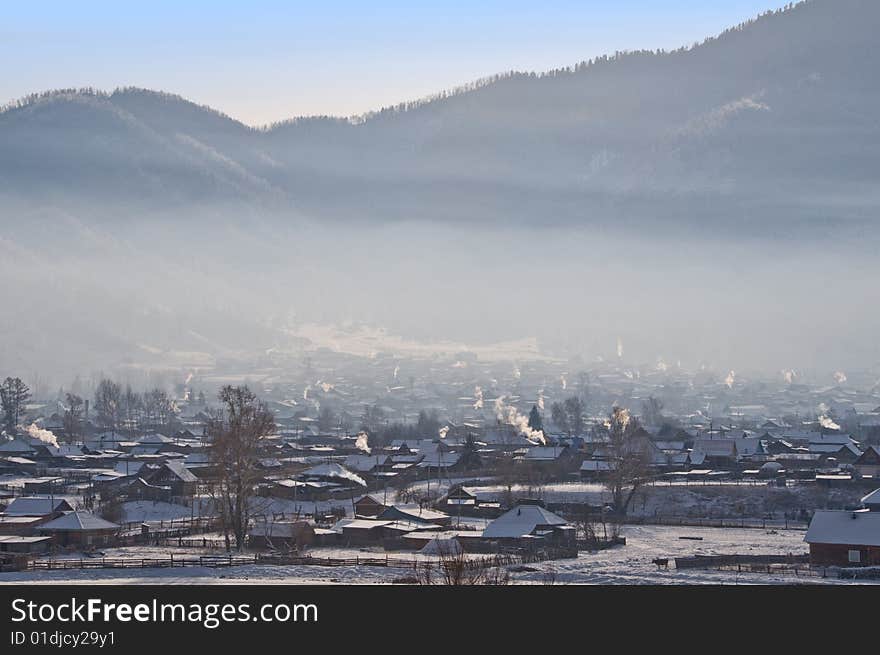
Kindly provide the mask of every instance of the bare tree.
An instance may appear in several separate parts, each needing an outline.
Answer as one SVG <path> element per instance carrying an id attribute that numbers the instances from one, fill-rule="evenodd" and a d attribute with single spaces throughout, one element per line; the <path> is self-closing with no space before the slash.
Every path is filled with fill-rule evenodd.
<path id="1" fill-rule="evenodd" d="M 570 435 L 571 431 L 567 413 L 562 403 L 554 402 L 551 406 L 551 419 L 557 428 Z"/>
<path id="2" fill-rule="evenodd" d="M 95 403 L 96 419 L 99 425 L 108 429 L 114 430 L 118 427 L 121 416 L 122 391 L 119 385 L 111 380 L 107 379 L 102 379 L 97 386 L 95 393 Z"/>
<path id="3" fill-rule="evenodd" d="M 641 415 L 644 422 L 648 425 L 658 426 L 662 424 L 664 418 L 662 414 L 663 404 L 661 400 L 652 396 L 650 396 L 643 401 Z"/>
<path id="4" fill-rule="evenodd" d="M 31 396 L 28 386 L 19 378 L 7 377 L 0 386 L 0 403 L 2 406 L 4 417 L 4 424 L 8 432 L 14 432 L 18 425 L 27 403 Z"/>
<path id="5" fill-rule="evenodd" d="M 231 539 L 234 535 L 237 549 L 243 550 L 250 516 L 250 503 L 260 476 L 257 465 L 262 439 L 272 433 L 275 428 L 274 417 L 266 404 L 260 401 L 246 386 L 240 387 L 224 386 L 218 396 L 224 407 L 207 424 L 206 432 L 210 440 L 209 454 L 219 476 L 212 493 L 220 515 L 227 550 L 231 550 Z"/>
<path id="6" fill-rule="evenodd" d="M 124 419 L 127 428 L 131 428 L 137 425 L 140 413 L 143 407 L 143 400 L 140 394 L 132 390 L 131 386 L 126 386 L 125 392 L 121 396 L 120 401 L 121 407 L 120 414 Z"/>
<path id="7" fill-rule="evenodd" d="M 463 550 L 453 541 L 438 543 L 438 550 L 439 560 L 435 562 L 425 561 L 415 565 L 415 575 L 420 585 L 474 586 L 479 585 L 507 585 L 509 581 L 509 573 L 497 560 L 493 561 L 485 559 L 479 560 L 468 559 Z"/>
<path id="8" fill-rule="evenodd" d="M 583 415 L 584 408 L 583 403 L 578 396 L 572 396 L 565 400 L 563 406 L 568 420 L 569 436 L 577 436 L 582 434 L 584 426 Z"/>
<path id="9" fill-rule="evenodd" d="M 321 434 L 329 434 L 333 428 L 337 426 L 337 417 L 334 411 L 331 407 L 322 404 L 321 410 L 320 410 L 317 421 L 318 429 Z"/>
<path id="10" fill-rule="evenodd" d="M 68 438 L 72 440 L 79 436 L 81 431 L 84 402 L 80 396 L 71 393 L 67 393 L 65 399 L 65 409 L 63 417 L 63 426 Z"/>
<path id="11" fill-rule="evenodd" d="M 632 417 L 627 409 L 615 406 L 609 418 L 608 431 L 608 441 L 606 445 L 607 456 L 610 463 L 610 469 L 604 481 L 612 495 L 612 504 L 615 514 L 619 516 L 625 515 L 632 499 L 638 489 L 646 480 L 649 468 L 649 453 L 645 439 L 636 419 Z"/>

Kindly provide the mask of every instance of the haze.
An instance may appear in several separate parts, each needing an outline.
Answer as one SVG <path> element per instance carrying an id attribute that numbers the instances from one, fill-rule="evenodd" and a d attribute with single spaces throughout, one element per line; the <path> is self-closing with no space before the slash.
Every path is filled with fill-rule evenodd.
<path id="1" fill-rule="evenodd" d="M 151 21 L 96 5 L 76 17 L 60 12 L 44 23 L 19 6 L 7 23 L 0 91 L 11 99 L 35 90 L 67 88 L 13 103 L 0 114 L 0 301 L 0 360 L 4 370 L 62 385 L 76 376 L 128 367 L 180 371 L 231 358 L 258 365 L 274 353 L 306 353 L 325 344 L 319 332 L 344 325 L 350 337 L 384 329 L 367 355 L 398 350 L 403 339 L 426 357 L 434 349 L 495 349 L 498 358 L 547 357 L 588 361 L 614 356 L 619 339 L 632 363 L 664 361 L 777 375 L 783 368 L 875 371 L 880 363 L 877 276 L 880 140 L 876 37 L 880 8 L 867 0 L 816 0 L 765 16 L 690 48 L 765 7 L 735 1 L 709 11 L 694 3 L 584 3 L 533 10 L 493 4 L 437 22 L 432 11 L 386 4 L 367 17 L 340 6 L 333 15 L 310 10 L 289 36 L 268 5 L 239 22 L 225 7 L 212 16 L 187 9 L 166 27 Z M 350 120 L 291 120 L 266 130 L 248 127 L 299 114 L 352 114 L 432 93 L 439 95 Z M 447 93 L 443 89 L 511 69 L 523 69 Z M 241 26 L 235 34 L 212 32 L 214 21 Z M 645 48 L 638 53 L 596 58 L 603 52 Z M 358 350 L 337 338 L 332 348 Z"/>

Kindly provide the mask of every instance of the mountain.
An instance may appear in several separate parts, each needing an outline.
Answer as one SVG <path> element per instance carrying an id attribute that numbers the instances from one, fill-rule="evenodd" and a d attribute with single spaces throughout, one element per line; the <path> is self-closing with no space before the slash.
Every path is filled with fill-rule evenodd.
<path id="1" fill-rule="evenodd" d="M 108 370 L 134 372 L 241 364 L 299 347 L 289 328 L 305 323 L 370 324 L 406 338 L 481 343 L 534 337 L 546 352 L 605 357 L 622 336 L 632 357 L 718 364 L 718 369 L 827 367 L 833 371 L 880 361 L 876 296 L 880 158 L 879 3 L 874 0 L 814 0 L 757 18 L 696 45 L 671 52 L 626 52 L 543 74 L 511 73 L 351 120 L 327 117 L 300 118 L 259 130 L 173 95 L 139 89 L 53 91 L 23 99 L 0 110 L 0 359 L 11 374 L 38 374 L 65 385 L 76 375 Z"/>
<path id="2" fill-rule="evenodd" d="M 877 81 L 880 4 L 869 0 L 816 0 L 764 15 L 692 47 L 664 53 L 624 53 L 545 74 L 513 73 L 419 102 L 383 110 L 353 121 L 330 118 L 298 119 L 264 129 L 252 129 L 216 111 L 167 94 L 129 88 L 112 92 L 58 91 L 23 100 L 0 113 L 0 192 L 8 207 L 60 206 L 92 220 L 121 221 L 142 211 L 173 212 L 218 208 L 245 216 L 264 215 L 357 221 L 407 219 L 592 225 L 757 231 L 839 221 L 872 226 L 879 201 L 875 181 L 880 159 L 880 86 Z"/>

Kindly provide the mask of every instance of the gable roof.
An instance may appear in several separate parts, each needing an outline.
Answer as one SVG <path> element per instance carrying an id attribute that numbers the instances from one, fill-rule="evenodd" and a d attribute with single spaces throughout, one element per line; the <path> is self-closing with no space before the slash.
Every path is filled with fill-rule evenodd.
<path id="1" fill-rule="evenodd" d="M 41 531 L 72 531 L 76 532 L 94 530 L 107 530 L 118 529 L 120 526 L 105 520 L 93 514 L 83 511 L 74 511 L 66 514 L 43 525 L 37 528 Z"/>
<path id="2" fill-rule="evenodd" d="M 855 464 L 863 465 L 876 464 L 880 464 L 880 451 L 877 447 L 872 445 L 867 448 L 858 458 L 855 462 Z"/>
<path id="3" fill-rule="evenodd" d="M 17 497 L 9 504 L 5 511 L 5 515 L 10 516 L 45 516 L 57 511 L 69 511 L 74 509 L 64 498 L 36 497 Z"/>
<path id="4" fill-rule="evenodd" d="M 532 461 L 554 461 L 567 452 L 566 447 L 552 446 L 539 446 L 537 447 L 528 448 L 524 456 L 525 459 Z"/>
<path id="5" fill-rule="evenodd" d="M 488 524 L 483 532 L 482 536 L 486 538 L 519 538 L 530 534 L 539 526 L 562 526 L 567 525 L 567 521 L 538 505 L 530 504 L 522 504 L 513 508 Z"/>
<path id="6" fill-rule="evenodd" d="M 880 506 L 880 488 L 878 488 L 861 498 L 861 503 L 866 506 Z"/>
<path id="7" fill-rule="evenodd" d="M 880 513 L 864 511 L 828 510 L 817 510 L 814 515 L 804 539 L 808 543 L 871 546 L 880 546 Z"/>
<path id="8" fill-rule="evenodd" d="M 23 440 L 17 437 L 4 443 L 0 443 L 0 453 L 30 453 L 34 451 L 33 447 Z"/>
<path id="9" fill-rule="evenodd" d="M 182 482 L 197 482 L 198 478 L 190 471 L 185 466 L 184 460 L 169 460 L 164 463 L 164 468 L 169 471 Z"/>
<path id="10" fill-rule="evenodd" d="M 301 474 L 305 477 L 316 477 L 344 479 L 365 487 L 367 486 L 366 482 L 359 476 L 353 473 L 338 463 L 330 463 L 328 464 L 321 464 L 306 470 Z"/>

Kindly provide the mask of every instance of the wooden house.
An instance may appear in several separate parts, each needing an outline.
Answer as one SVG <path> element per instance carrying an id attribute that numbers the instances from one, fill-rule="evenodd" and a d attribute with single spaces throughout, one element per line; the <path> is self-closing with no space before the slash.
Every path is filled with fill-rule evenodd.
<path id="1" fill-rule="evenodd" d="M 880 566 L 880 512 L 835 510 L 818 510 L 814 515 L 804 539 L 810 546 L 810 561 L 812 566 L 839 566 L 843 567 L 862 566 Z"/>

